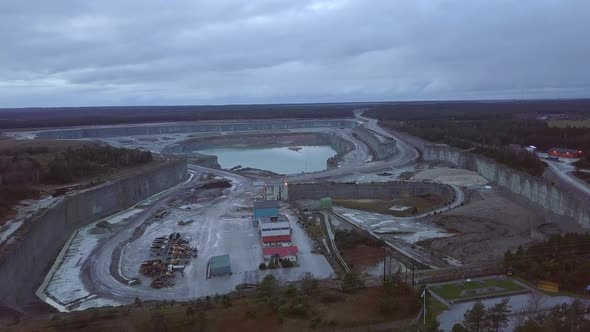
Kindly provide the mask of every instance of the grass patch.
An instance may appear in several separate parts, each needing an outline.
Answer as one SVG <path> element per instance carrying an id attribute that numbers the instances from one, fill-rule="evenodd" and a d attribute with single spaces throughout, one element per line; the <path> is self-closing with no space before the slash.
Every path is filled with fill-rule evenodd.
<path id="1" fill-rule="evenodd" d="M 433 296 L 428 296 L 427 299 L 427 313 L 429 317 L 434 317 L 434 318 L 438 317 L 439 314 L 448 309 L 446 305 L 439 301 Z"/>
<path id="2" fill-rule="evenodd" d="M 445 200 L 442 196 L 431 194 L 427 194 L 421 195 L 391 200 L 373 199 L 333 199 L 333 204 L 347 208 L 364 211 L 390 215 L 401 217 L 409 216 L 428 211 L 445 204 Z M 406 210 L 402 211 L 389 210 L 393 206 L 399 206 L 410 207 Z"/>
<path id="3" fill-rule="evenodd" d="M 549 127 L 556 128 L 565 128 L 569 127 L 576 128 L 590 128 L 590 119 L 585 119 L 587 120 L 558 120 L 548 121 L 548 123 Z"/>
<path id="4" fill-rule="evenodd" d="M 450 300 L 475 296 L 484 296 L 508 292 L 525 290 L 525 288 L 510 279 L 485 279 L 483 280 L 478 280 L 466 282 L 459 282 L 437 286 L 431 287 L 429 289 L 445 299 Z"/>

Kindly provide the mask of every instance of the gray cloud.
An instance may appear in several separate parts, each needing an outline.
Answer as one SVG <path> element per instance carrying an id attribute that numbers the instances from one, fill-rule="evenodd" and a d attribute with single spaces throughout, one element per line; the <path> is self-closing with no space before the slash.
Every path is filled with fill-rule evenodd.
<path id="1" fill-rule="evenodd" d="M 35 1 L 5 0 L 0 3 L 0 107 L 150 104 L 181 104 L 450 99 L 586 97 L 590 91 L 590 43 L 585 42 L 590 26 L 586 16 L 590 9 L 590 2 L 583 0 L 488 1 L 430 0 L 407 1 L 403 0 L 279 0 L 141 1 Z"/>

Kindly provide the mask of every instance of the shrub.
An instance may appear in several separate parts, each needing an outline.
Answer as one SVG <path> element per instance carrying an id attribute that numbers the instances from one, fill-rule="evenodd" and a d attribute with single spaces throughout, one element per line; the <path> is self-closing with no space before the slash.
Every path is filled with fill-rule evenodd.
<path id="1" fill-rule="evenodd" d="M 194 313 L 194 309 L 190 306 L 188 307 L 187 307 L 186 311 L 186 315 L 189 316 L 193 315 Z"/>

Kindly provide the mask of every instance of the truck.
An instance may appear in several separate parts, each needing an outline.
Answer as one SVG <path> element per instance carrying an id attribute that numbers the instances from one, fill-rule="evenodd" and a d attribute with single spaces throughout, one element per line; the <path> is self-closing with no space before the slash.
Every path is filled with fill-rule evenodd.
<path id="1" fill-rule="evenodd" d="M 177 222 L 178 225 L 183 226 L 191 223 L 194 222 L 194 219 L 190 218 L 186 219 L 184 219 Z"/>

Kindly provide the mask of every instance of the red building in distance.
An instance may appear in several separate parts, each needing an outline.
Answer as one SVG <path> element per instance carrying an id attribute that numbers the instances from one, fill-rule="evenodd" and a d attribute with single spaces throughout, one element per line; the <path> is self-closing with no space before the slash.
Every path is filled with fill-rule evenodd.
<path id="1" fill-rule="evenodd" d="M 556 148 L 552 148 L 548 150 L 548 155 L 550 156 L 568 158 L 580 158 L 582 155 L 582 151 L 580 150 L 566 149 Z"/>

